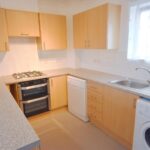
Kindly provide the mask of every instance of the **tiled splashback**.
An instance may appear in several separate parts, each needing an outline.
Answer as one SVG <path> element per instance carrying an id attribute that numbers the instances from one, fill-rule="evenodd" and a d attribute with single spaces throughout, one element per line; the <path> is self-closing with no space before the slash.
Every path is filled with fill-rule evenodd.
<path id="1" fill-rule="evenodd" d="M 145 63 L 142 61 L 130 61 L 126 59 L 126 52 L 121 51 L 117 51 L 111 50 L 112 51 L 104 50 L 106 51 L 94 50 L 79 50 L 77 56 L 80 60 L 80 67 L 85 68 L 101 71 L 109 73 L 115 74 L 132 78 L 135 78 L 143 80 L 150 79 L 150 77 L 148 73 L 142 70 L 136 71 L 135 68 L 138 67 L 142 67 L 144 66 L 150 68 L 150 65 Z"/>
<path id="2" fill-rule="evenodd" d="M 67 55 L 66 51 L 61 51 L 63 52 L 58 51 L 54 52 L 53 51 L 45 52 L 39 52 L 37 49 L 36 42 L 34 38 L 12 38 L 10 39 L 9 40 L 10 46 L 10 50 L 9 51 L 4 53 L 0 53 L 0 76 L 2 75 L 6 75 L 11 74 L 15 72 L 19 72 L 35 70 L 44 70 L 55 69 L 59 68 L 66 67 L 67 63 Z"/>

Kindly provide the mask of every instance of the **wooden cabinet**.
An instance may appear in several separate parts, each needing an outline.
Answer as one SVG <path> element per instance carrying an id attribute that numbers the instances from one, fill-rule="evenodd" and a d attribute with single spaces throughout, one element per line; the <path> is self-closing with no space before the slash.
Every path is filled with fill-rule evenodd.
<path id="1" fill-rule="evenodd" d="M 135 95 L 121 90 L 117 89 L 104 85 L 98 84 L 94 82 L 88 82 L 88 114 L 91 121 L 93 123 L 98 127 L 102 129 L 115 138 L 120 142 L 126 146 L 127 148 L 131 149 L 133 141 L 134 124 L 135 116 L 135 111 L 136 101 L 139 97 Z"/>
<path id="2" fill-rule="evenodd" d="M 29 12 L 13 10 L 6 10 L 6 14 L 8 29 L 8 35 L 10 36 L 19 37 L 17 36 L 26 37 L 38 37 L 40 36 L 39 31 L 39 25 L 38 14 L 33 12 Z"/>
<path id="3" fill-rule="evenodd" d="M 45 14 L 41 13 L 39 14 L 40 22 L 40 26 L 41 36 L 38 42 L 39 48 L 43 50 L 49 50 L 62 49 L 66 49 L 67 47 L 67 37 L 66 20 L 66 16 L 50 14 Z"/>
<path id="4" fill-rule="evenodd" d="M 65 106 L 67 106 L 67 76 L 63 75 L 65 76 L 60 76 L 51 78 L 49 79 L 50 91 L 50 107 L 52 110 L 55 109 Z"/>
<path id="5" fill-rule="evenodd" d="M 74 40 L 74 47 L 77 48 L 86 48 L 105 49 L 114 49 L 118 48 L 119 42 L 120 20 L 121 10 L 121 6 L 113 4 L 105 4 L 100 6 L 81 13 L 73 16 L 73 20 Z"/>
<path id="6" fill-rule="evenodd" d="M 14 98 L 17 104 L 20 106 L 20 102 L 19 95 L 18 88 L 17 84 L 11 84 L 11 85 L 7 85 L 7 88 L 9 86 L 9 90 L 12 95 Z"/>
<path id="7" fill-rule="evenodd" d="M 102 124 L 102 114 L 103 98 L 103 86 L 100 85 L 94 82 L 88 82 L 88 93 L 87 91 L 88 95 L 88 115 L 91 122 L 98 126 Z"/>
<path id="8" fill-rule="evenodd" d="M 135 117 L 135 110 L 136 102 L 138 98 L 136 95 L 129 93 L 113 88 L 109 87 L 105 87 L 104 97 L 103 112 L 103 120 L 104 126 L 110 130 L 117 136 L 118 136 L 121 141 L 125 141 L 123 142 L 130 148 L 133 142 L 134 121 Z"/>
<path id="9" fill-rule="evenodd" d="M 74 47 L 77 48 L 84 48 L 88 47 L 88 43 L 86 42 L 88 42 L 87 35 L 88 37 L 87 32 L 87 24 L 86 22 L 87 18 L 87 14 L 88 13 L 84 12 L 82 13 L 81 13 L 77 15 L 73 16 L 73 25 L 74 41 Z"/>
<path id="10" fill-rule="evenodd" d="M 1 8 L 0 9 L 0 51 L 4 51 L 8 50 L 8 38 L 7 27 L 5 15 L 5 10 Z"/>

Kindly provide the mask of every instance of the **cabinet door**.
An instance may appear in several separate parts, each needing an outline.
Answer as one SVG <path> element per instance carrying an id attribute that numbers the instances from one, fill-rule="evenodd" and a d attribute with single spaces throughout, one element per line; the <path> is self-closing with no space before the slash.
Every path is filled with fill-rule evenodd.
<path id="1" fill-rule="evenodd" d="M 41 12 L 40 17 L 40 23 L 41 37 L 40 44 L 42 49 L 44 50 L 66 49 L 67 47 L 67 38 L 66 21 L 66 16 L 57 15 L 51 14 L 42 14 Z"/>
<path id="2" fill-rule="evenodd" d="M 86 48 L 88 46 L 88 42 L 87 35 L 88 37 L 87 32 L 87 12 L 83 12 L 85 13 L 76 14 L 78 15 L 73 16 L 73 31 L 74 43 L 74 47 L 77 48 Z"/>
<path id="3" fill-rule="evenodd" d="M 11 36 L 23 36 L 27 37 L 25 36 L 32 37 L 38 37 L 39 35 L 39 26 L 38 15 L 37 13 L 21 11 L 11 10 L 6 10 L 6 14 L 8 27 L 8 35 Z"/>
<path id="4" fill-rule="evenodd" d="M 119 45 L 120 26 L 120 22 L 121 6 L 113 4 L 105 4 L 92 9 L 91 9 L 76 15 L 75 14 L 73 18 L 74 30 L 74 47 L 77 48 L 83 48 L 106 49 L 117 49 Z"/>
<path id="5" fill-rule="evenodd" d="M 98 127 L 100 127 L 102 124 L 102 115 L 103 99 L 103 85 L 98 84 L 94 82 L 88 82 L 88 114 L 90 121 Z"/>
<path id="6" fill-rule="evenodd" d="M 88 11 L 87 10 L 88 22 L 87 21 L 88 29 L 88 48 L 93 48 L 98 49 L 98 48 L 102 49 L 106 49 L 107 43 L 107 39 L 106 41 L 107 37 L 107 5 L 104 5 L 97 7 Z"/>
<path id="7" fill-rule="evenodd" d="M 90 48 L 99 49 L 97 48 L 106 49 L 107 47 L 107 19 L 108 5 L 103 5 L 98 7 L 97 7 L 81 13 L 76 15 L 73 17 L 74 31 L 74 47 L 77 48 Z"/>
<path id="8" fill-rule="evenodd" d="M 5 10 L 0 8 L 0 51 L 4 51 L 8 50 L 8 38 L 7 27 L 5 15 Z"/>
<path id="9" fill-rule="evenodd" d="M 113 129 L 115 133 L 126 141 L 127 143 L 132 144 L 134 127 L 135 109 L 135 105 L 137 98 L 138 97 L 132 94 L 121 91 L 114 89 L 113 88 L 111 92 L 112 98 L 112 106 Z"/>
<path id="10" fill-rule="evenodd" d="M 110 131 L 112 131 L 113 126 L 111 125 L 113 124 L 112 119 L 112 98 L 110 93 L 112 88 L 107 86 L 105 86 L 104 89 L 104 93 L 102 94 L 104 94 L 103 109 L 103 124 L 106 129 Z"/>
<path id="11" fill-rule="evenodd" d="M 62 107 L 67 105 L 67 77 L 65 76 L 57 76 L 59 77 L 50 78 L 50 94 L 51 100 L 50 99 L 51 103 L 50 101 L 51 105 L 51 109 L 54 109 Z"/>
<path id="12" fill-rule="evenodd" d="M 104 126 L 106 127 L 127 144 L 127 145 L 129 148 L 132 144 L 134 128 L 135 112 L 135 107 L 136 101 L 138 98 L 138 96 L 113 88 L 108 87 L 106 88 L 105 89 L 104 97 L 103 114 L 103 118 Z"/>
<path id="13" fill-rule="evenodd" d="M 90 119 L 91 122 L 98 126 L 100 126 L 100 125 L 102 121 L 102 108 L 103 102 L 102 104 L 103 98 L 104 97 L 100 94 L 93 91 L 88 91 L 88 115 Z"/>

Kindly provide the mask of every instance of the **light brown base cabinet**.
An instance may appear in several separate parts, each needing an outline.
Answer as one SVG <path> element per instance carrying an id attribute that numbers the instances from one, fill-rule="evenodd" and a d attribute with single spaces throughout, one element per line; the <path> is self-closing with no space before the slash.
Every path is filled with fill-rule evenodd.
<path id="1" fill-rule="evenodd" d="M 96 83 L 93 84 L 92 82 L 89 83 L 88 81 L 88 114 L 91 122 L 98 126 L 100 123 L 101 125 L 102 119 L 102 111 L 103 95 L 103 86 L 101 86 Z"/>
<path id="2" fill-rule="evenodd" d="M 138 96 L 121 90 L 104 85 L 96 83 L 96 82 L 89 81 L 88 84 L 88 113 L 90 120 L 94 125 L 103 130 L 108 134 L 115 138 L 129 149 L 133 148 L 132 147 L 133 139 L 134 126 L 135 112 L 136 101 L 138 98 Z"/>
<path id="3" fill-rule="evenodd" d="M 51 106 L 49 106 L 51 110 L 52 110 L 65 106 L 67 106 L 67 77 L 65 74 L 64 76 L 60 76 L 54 77 L 49 79 L 49 83 L 50 95 L 50 103 L 49 105 Z"/>
<path id="4" fill-rule="evenodd" d="M 7 87 L 14 98 L 17 104 L 20 106 L 19 92 L 18 89 L 17 84 L 10 84 L 12 85 L 7 85 Z"/>

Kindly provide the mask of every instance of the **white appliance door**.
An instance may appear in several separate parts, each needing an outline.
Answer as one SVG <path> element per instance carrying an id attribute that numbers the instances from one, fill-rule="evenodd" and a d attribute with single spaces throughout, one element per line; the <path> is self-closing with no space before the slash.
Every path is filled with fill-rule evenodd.
<path id="1" fill-rule="evenodd" d="M 76 116 L 84 121 L 88 121 L 87 112 L 87 98 L 86 94 L 87 96 L 86 85 L 86 81 L 84 80 L 73 77 L 70 77 L 69 75 L 68 80 L 68 108 L 69 112 L 70 112 Z"/>
<path id="2" fill-rule="evenodd" d="M 134 136 L 133 149 L 131 150 L 150 150 L 150 101 L 148 101 L 144 99 L 139 99 L 137 102 L 136 112 L 135 123 Z"/>

